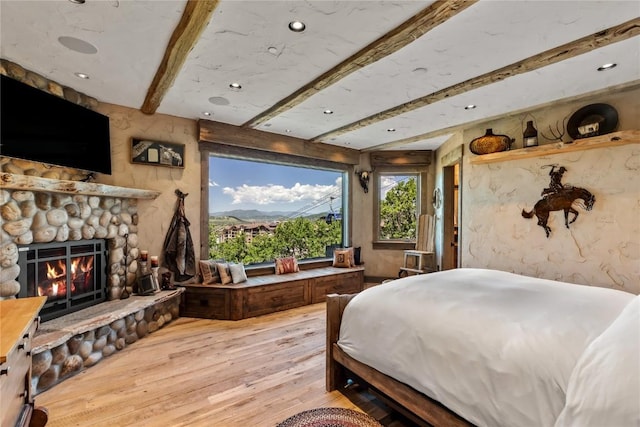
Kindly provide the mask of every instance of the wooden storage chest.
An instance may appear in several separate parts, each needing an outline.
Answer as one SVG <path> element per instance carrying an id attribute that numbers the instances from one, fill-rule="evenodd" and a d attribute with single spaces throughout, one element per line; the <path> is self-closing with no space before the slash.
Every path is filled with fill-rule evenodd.
<path id="1" fill-rule="evenodd" d="M 222 285 L 190 284 L 186 285 L 180 316 L 189 317 L 230 320 L 238 320 L 325 301 L 327 293 L 356 293 L 362 291 L 364 284 L 364 267 L 342 268 L 328 267 L 305 270 L 295 273 L 278 275 L 274 274 L 250 277 L 245 283 Z"/>

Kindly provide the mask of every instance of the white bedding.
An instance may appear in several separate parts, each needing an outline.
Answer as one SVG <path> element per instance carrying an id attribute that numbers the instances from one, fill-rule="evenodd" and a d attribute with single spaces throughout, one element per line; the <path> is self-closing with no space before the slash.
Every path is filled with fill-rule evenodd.
<path id="1" fill-rule="evenodd" d="M 553 426 L 564 405 L 569 378 L 576 363 L 589 344 L 610 326 L 636 295 L 610 289 L 577 285 L 528 277 L 501 271 L 465 268 L 403 278 L 368 289 L 353 298 L 344 311 L 338 344 L 350 356 L 434 398 L 461 416 L 479 426 Z"/>

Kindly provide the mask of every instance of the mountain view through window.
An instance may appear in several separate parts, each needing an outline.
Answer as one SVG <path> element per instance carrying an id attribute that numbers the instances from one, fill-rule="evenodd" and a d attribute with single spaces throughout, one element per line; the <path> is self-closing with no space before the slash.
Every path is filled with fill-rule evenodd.
<path id="1" fill-rule="evenodd" d="M 209 165 L 209 257 L 247 264 L 258 264 L 271 262 L 277 257 L 294 256 L 299 260 L 330 257 L 334 248 L 343 243 L 343 230 L 344 172 L 340 171 L 210 156 Z"/>

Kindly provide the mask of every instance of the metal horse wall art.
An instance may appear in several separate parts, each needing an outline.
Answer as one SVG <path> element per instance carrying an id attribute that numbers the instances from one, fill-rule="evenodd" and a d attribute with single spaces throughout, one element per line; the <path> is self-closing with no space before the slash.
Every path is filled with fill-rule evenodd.
<path id="1" fill-rule="evenodd" d="M 586 189 L 562 184 L 561 181 L 562 176 L 567 169 L 561 166 L 556 170 L 557 165 L 552 165 L 551 170 L 549 174 L 551 178 L 550 186 L 544 189 L 541 194 L 544 197 L 538 201 L 530 212 L 523 209 L 522 214 L 523 218 L 531 218 L 535 215 L 538 219 L 538 225 L 542 227 L 545 231 L 547 238 L 550 236 L 551 229 L 547 224 L 550 212 L 564 210 L 565 225 L 568 229 L 571 223 L 575 222 L 579 214 L 577 210 L 573 208 L 574 202 L 579 199 L 583 201 L 585 209 L 590 212 L 595 202 L 595 196 Z M 570 213 L 574 215 L 570 221 L 569 218 Z"/>

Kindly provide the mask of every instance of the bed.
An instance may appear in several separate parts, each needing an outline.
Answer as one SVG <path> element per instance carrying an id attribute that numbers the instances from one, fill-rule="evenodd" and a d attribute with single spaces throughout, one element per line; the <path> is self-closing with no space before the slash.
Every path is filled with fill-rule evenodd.
<path id="1" fill-rule="evenodd" d="M 330 295 L 327 301 L 327 391 L 342 389 L 351 378 L 363 382 L 398 408 L 432 425 L 461 426 L 466 425 L 489 426 L 640 426 L 640 296 L 618 290 L 560 282 L 487 269 L 462 268 L 453 270 L 406 277 L 373 287 L 354 295 Z"/>

